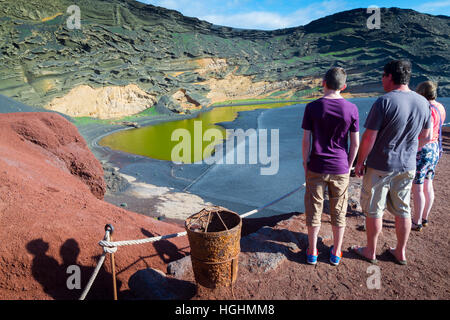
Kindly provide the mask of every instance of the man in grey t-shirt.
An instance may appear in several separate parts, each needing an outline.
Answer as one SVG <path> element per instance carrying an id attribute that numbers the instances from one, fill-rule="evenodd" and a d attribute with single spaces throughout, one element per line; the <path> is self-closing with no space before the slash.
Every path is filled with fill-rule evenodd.
<path id="1" fill-rule="evenodd" d="M 361 192 L 361 207 L 366 217 L 367 247 L 352 246 L 352 250 L 356 253 L 372 263 L 376 263 L 376 250 L 377 240 L 382 228 L 382 218 L 385 208 L 395 215 L 395 223 L 397 239 L 397 246 L 388 250 L 399 264 L 406 264 L 406 246 L 411 228 L 410 201 L 410 191 L 416 168 L 416 154 L 418 149 L 419 137 L 423 140 L 428 137 L 431 131 L 430 113 L 427 100 L 409 89 L 408 85 L 411 74 L 411 65 L 409 61 L 399 60 L 394 60 L 385 65 L 382 79 L 383 87 L 387 93 L 378 99 L 373 106 L 364 125 L 366 129 L 362 137 L 355 173 L 359 176 L 363 176 L 363 184 Z"/>

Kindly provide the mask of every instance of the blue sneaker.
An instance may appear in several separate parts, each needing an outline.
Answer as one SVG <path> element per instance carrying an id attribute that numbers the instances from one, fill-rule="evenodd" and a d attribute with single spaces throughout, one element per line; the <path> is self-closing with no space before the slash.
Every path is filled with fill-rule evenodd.
<path id="1" fill-rule="evenodd" d="M 342 252 L 341 250 L 340 256 L 337 256 L 333 254 L 333 250 L 334 246 L 331 246 L 330 251 L 330 262 L 332 265 L 337 266 L 339 264 L 342 257 Z"/>
<path id="2" fill-rule="evenodd" d="M 307 258 L 307 263 L 311 265 L 315 265 L 317 263 L 318 253 L 317 251 L 317 255 L 312 255 L 308 254 L 309 248 L 308 248 L 306 252 Z"/>

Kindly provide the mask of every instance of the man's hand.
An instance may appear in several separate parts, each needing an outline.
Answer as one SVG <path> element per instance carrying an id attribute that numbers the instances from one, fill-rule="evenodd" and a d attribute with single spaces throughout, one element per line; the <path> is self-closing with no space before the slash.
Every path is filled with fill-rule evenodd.
<path id="1" fill-rule="evenodd" d="M 306 179 L 307 168 L 307 164 L 310 152 L 311 146 L 311 131 L 307 130 L 304 130 L 303 132 L 302 147 L 302 153 L 303 165 L 305 176 Z"/>
<path id="2" fill-rule="evenodd" d="M 364 133 L 363 134 L 357 158 L 357 164 L 355 168 L 355 173 L 358 177 L 362 177 L 364 175 L 365 167 L 364 163 L 366 160 L 373 147 L 377 137 L 378 131 L 376 130 L 366 129 Z"/>
<path id="3" fill-rule="evenodd" d="M 347 173 L 351 174 L 352 169 L 354 161 L 358 151 L 359 147 L 359 132 L 351 132 L 350 135 L 350 145 L 348 159 L 349 172 Z"/>
<path id="4" fill-rule="evenodd" d="M 364 175 L 365 167 L 364 163 L 362 163 L 358 162 L 355 167 L 355 172 L 356 176 L 361 177 Z"/>

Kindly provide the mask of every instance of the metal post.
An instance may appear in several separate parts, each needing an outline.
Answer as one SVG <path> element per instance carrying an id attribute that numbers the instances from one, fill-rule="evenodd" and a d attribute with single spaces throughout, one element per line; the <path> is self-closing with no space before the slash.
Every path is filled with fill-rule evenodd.
<path id="1" fill-rule="evenodd" d="M 112 253 L 111 256 L 111 264 L 113 280 L 113 294 L 114 300 L 118 300 L 117 297 L 117 292 L 116 279 L 115 264 L 114 253 Z M 113 237 L 110 237 L 110 241 L 113 241 L 112 238 Z"/>
<path id="2" fill-rule="evenodd" d="M 115 264 L 114 253 L 111 253 L 111 265 L 113 281 L 113 297 L 115 301 L 118 300 L 117 297 L 117 290 L 116 279 Z M 112 234 L 114 230 L 113 226 L 111 224 L 107 224 L 105 227 L 105 230 L 109 232 L 107 236 L 109 239 L 106 240 L 108 241 L 112 241 Z"/>

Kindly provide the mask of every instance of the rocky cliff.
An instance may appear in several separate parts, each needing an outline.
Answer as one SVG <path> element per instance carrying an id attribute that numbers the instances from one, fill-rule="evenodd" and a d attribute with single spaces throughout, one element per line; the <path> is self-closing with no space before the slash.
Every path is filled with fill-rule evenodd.
<path id="1" fill-rule="evenodd" d="M 138 112 L 159 102 L 173 111 L 179 112 L 185 109 L 200 108 L 219 101 L 255 97 L 283 96 L 289 98 L 298 98 L 314 91 L 324 71 L 332 65 L 344 66 L 349 74 L 349 93 L 372 93 L 382 91 L 380 80 L 382 66 L 392 58 L 409 58 L 413 63 L 412 85 L 429 78 L 439 82 L 439 95 L 450 95 L 449 50 L 450 18 L 446 16 L 433 16 L 399 8 L 381 9 L 381 29 L 368 29 L 366 24 L 369 16 L 364 9 L 357 9 L 328 16 L 299 27 L 272 31 L 245 30 L 219 26 L 193 18 L 186 17 L 175 11 L 144 4 L 131 0 L 80 0 L 75 3 L 80 9 L 80 29 L 72 29 L 66 24 L 72 14 L 66 10 L 74 2 L 66 0 L 39 1 L 35 0 L 0 1 L 0 93 L 33 106 L 55 106 L 57 99 L 63 98 L 81 86 L 89 86 L 95 93 L 99 88 L 113 92 L 119 88 L 134 84 L 146 94 L 133 94 L 139 101 L 131 99 L 131 105 L 139 105 L 134 109 L 116 100 L 117 94 L 95 106 L 90 104 L 84 108 L 92 116 L 105 117 Z M 109 114 L 101 112 L 111 109 L 111 105 L 118 106 L 120 111 Z M 70 106 L 65 112 L 81 115 Z M 83 94 L 74 98 L 84 100 Z"/>

